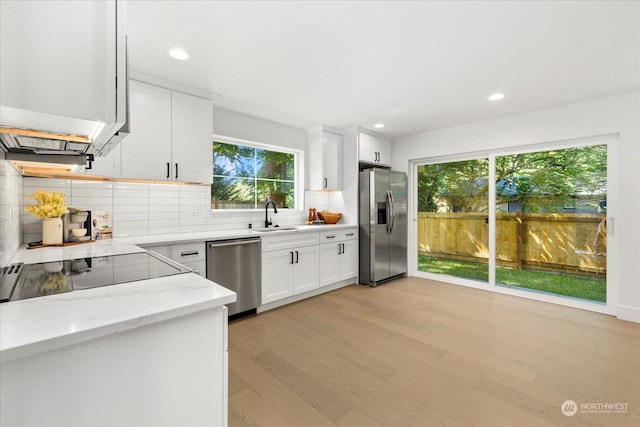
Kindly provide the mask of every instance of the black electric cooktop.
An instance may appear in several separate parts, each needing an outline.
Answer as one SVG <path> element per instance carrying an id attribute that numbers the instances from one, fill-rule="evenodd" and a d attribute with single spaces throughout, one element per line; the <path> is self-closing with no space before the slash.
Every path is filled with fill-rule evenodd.
<path id="1" fill-rule="evenodd" d="M 72 259 L 52 262 L 31 264 L 14 264 L 3 269 L 0 281 L 0 302 L 13 301 L 118 284 L 191 272 L 191 270 L 163 257 L 153 253 L 142 252 L 140 253 Z"/>

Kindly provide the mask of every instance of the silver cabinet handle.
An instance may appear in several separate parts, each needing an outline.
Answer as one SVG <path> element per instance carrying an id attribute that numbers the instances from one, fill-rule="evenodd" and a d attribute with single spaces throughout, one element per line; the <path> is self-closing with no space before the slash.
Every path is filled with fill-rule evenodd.
<path id="1" fill-rule="evenodd" d="M 295 254 L 296 258 L 295 263 L 299 263 L 299 252 L 297 251 L 295 251 Z"/>
<path id="2" fill-rule="evenodd" d="M 167 172 L 166 179 L 170 178 L 170 163 L 168 162 L 166 164 Z"/>
<path id="3" fill-rule="evenodd" d="M 324 178 L 323 187 L 324 188 L 326 189 L 328 186 L 328 182 L 327 178 Z"/>
<path id="4" fill-rule="evenodd" d="M 346 236 L 353 236 L 356 234 L 354 233 L 347 233 Z"/>
<path id="5" fill-rule="evenodd" d="M 342 254 L 342 248 L 341 244 L 338 244 L 338 253 L 339 255 Z"/>
<path id="6" fill-rule="evenodd" d="M 331 235 L 329 236 L 325 236 L 326 239 L 332 239 L 336 237 L 335 235 Z"/>
<path id="7" fill-rule="evenodd" d="M 175 163 L 175 179 L 178 179 L 178 163 Z"/>
<path id="8" fill-rule="evenodd" d="M 293 250 L 291 253 L 290 251 L 291 261 L 290 259 L 290 264 L 294 264 L 294 255 Z"/>
<path id="9" fill-rule="evenodd" d="M 195 250 L 196 251 L 181 252 L 180 256 L 184 257 L 187 256 L 194 256 L 199 254 L 199 251 Z"/>

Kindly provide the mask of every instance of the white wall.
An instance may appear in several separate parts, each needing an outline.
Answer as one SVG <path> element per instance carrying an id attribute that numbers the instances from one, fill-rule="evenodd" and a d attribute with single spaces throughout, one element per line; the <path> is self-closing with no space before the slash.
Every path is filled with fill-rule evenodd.
<path id="1" fill-rule="evenodd" d="M 305 131 L 297 128 L 232 111 L 216 107 L 214 107 L 213 116 L 213 128 L 214 134 L 267 144 L 284 147 L 296 150 L 307 151 L 307 136 Z"/>
<path id="2" fill-rule="evenodd" d="M 614 172 L 614 181 L 618 181 L 618 188 L 610 188 L 609 195 L 616 190 L 619 203 L 615 221 L 615 235 L 611 237 L 608 243 L 617 255 L 614 267 L 618 274 L 610 272 L 609 278 L 616 277 L 619 292 L 616 313 L 619 318 L 640 323 L 640 229 L 638 222 L 640 211 L 640 92 L 635 91 L 618 95 L 571 104 L 480 122 L 399 138 L 393 144 L 393 169 L 408 171 L 409 160 L 483 151 L 611 134 L 619 134 L 619 149 L 618 170 Z"/>
<path id="3" fill-rule="evenodd" d="M 4 153 L 0 152 L 0 267 L 8 265 L 19 245 L 21 241 L 20 237 L 21 229 L 22 207 L 22 191 L 23 179 L 12 166 L 9 161 L 4 160 Z"/>

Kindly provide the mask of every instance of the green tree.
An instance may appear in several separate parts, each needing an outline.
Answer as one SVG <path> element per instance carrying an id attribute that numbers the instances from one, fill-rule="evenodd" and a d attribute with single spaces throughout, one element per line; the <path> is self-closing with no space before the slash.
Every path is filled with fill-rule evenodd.
<path id="1" fill-rule="evenodd" d="M 463 212 L 485 210 L 487 206 L 486 196 L 488 192 L 488 159 L 479 159 L 478 160 L 462 161 L 425 165 L 418 167 L 418 200 L 419 210 L 423 212 L 434 212 L 438 210 L 438 202 L 442 203 L 445 199 L 450 210 Z"/>
<path id="2" fill-rule="evenodd" d="M 213 159 L 213 183 L 211 187 L 212 201 L 215 207 L 217 202 L 222 202 L 233 207 L 255 207 L 262 204 L 271 198 L 278 203 L 278 207 L 292 207 L 295 203 L 295 159 L 293 154 L 279 152 L 214 141 L 212 145 Z"/>
<path id="3" fill-rule="evenodd" d="M 606 195 L 606 145 L 592 146 L 509 155 L 496 157 L 496 171 L 497 203 L 517 201 L 524 212 L 552 212 L 568 206 L 575 206 L 579 200 L 586 200 L 594 210 Z M 488 159 L 469 160 L 419 166 L 418 171 L 418 209 L 423 212 L 438 211 L 438 201 L 446 200 L 449 209 L 456 211 L 481 211 L 486 207 L 488 191 Z"/>
<path id="4" fill-rule="evenodd" d="M 575 205 L 579 198 L 591 199 L 592 207 L 597 208 L 596 203 L 606 195 L 606 145 L 593 146 L 554 150 L 496 157 L 496 181 L 498 185 L 497 202 L 518 201 L 523 212 L 551 212 Z"/>

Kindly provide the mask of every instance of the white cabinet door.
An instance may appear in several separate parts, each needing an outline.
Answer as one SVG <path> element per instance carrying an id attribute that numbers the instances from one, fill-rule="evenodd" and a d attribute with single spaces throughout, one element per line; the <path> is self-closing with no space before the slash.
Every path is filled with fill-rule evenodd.
<path id="1" fill-rule="evenodd" d="M 211 184 L 212 180 L 212 103 L 207 100 L 136 81 L 130 81 L 130 134 L 121 143 L 121 177 L 126 178 L 194 182 Z"/>
<path id="2" fill-rule="evenodd" d="M 309 139 L 309 157 L 308 161 L 309 169 L 309 190 L 342 190 L 342 179 L 343 137 L 341 134 L 321 128 L 308 131 Z"/>
<path id="3" fill-rule="evenodd" d="M 211 101 L 180 93 L 172 92 L 172 128 L 171 132 L 172 140 L 172 180 L 203 183 L 211 184 L 213 179 L 212 172 L 212 142 L 213 134 L 212 125 L 213 117 Z"/>
<path id="4" fill-rule="evenodd" d="M 293 295 L 293 268 L 292 259 L 295 255 L 293 250 L 277 250 L 279 251 L 266 252 L 262 254 L 262 305 L 285 298 Z"/>
<path id="5" fill-rule="evenodd" d="M 378 157 L 378 161 L 377 163 L 382 165 L 389 166 L 391 165 L 391 144 L 389 141 L 378 139 L 375 146 Z"/>
<path id="6" fill-rule="evenodd" d="M 340 269 L 338 281 L 352 278 L 358 276 L 358 240 L 346 240 L 342 242 L 342 252 L 339 256 L 340 260 Z"/>
<path id="7" fill-rule="evenodd" d="M 171 101 L 171 91 L 155 86 L 135 81 L 130 81 L 130 134 L 120 143 L 121 149 L 121 172 L 123 178 L 130 178 L 160 180 L 167 180 L 170 176 L 171 169 L 171 116 L 172 112 Z"/>
<path id="8" fill-rule="evenodd" d="M 44 113 L 57 116 L 59 121 L 78 119 L 111 123 L 115 120 L 116 50 L 116 0 L 106 1 L 38 2 L 32 1 L 0 2 L 0 101 L 2 106 L 23 110 L 27 113 Z M 42 128 L 43 124 L 33 123 L 29 126 L 14 125 L 43 130 L 72 133 L 74 126 L 70 123 L 61 126 L 68 126 L 68 129 Z M 78 128 L 75 133 L 89 134 Z M 33 120 L 46 120 L 45 116 Z"/>
<path id="9" fill-rule="evenodd" d="M 298 294 L 319 288 L 318 262 L 319 256 L 319 250 L 318 246 L 307 246 L 309 247 L 295 248 L 294 252 L 293 285 L 293 294 Z"/>
<path id="10" fill-rule="evenodd" d="M 375 154 L 376 149 L 375 146 L 375 141 L 374 137 L 365 133 L 360 132 L 358 136 L 359 150 L 359 160 L 363 162 L 371 163 L 375 163 L 377 158 Z"/>
<path id="11" fill-rule="evenodd" d="M 339 261 L 341 249 L 341 243 L 335 242 L 322 244 L 320 247 L 320 286 L 326 286 L 338 282 L 340 279 L 340 270 Z"/>
<path id="12" fill-rule="evenodd" d="M 92 163 L 92 169 L 85 169 L 85 173 L 88 175 L 110 177 L 119 178 L 121 173 L 121 147 L 119 143 L 109 153 L 109 154 L 103 157 L 97 157 Z"/>
<path id="13" fill-rule="evenodd" d="M 374 136 L 360 131 L 358 135 L 359 151 L 359 160 L 362 162 L 379 165 L 390 166 L 391 162 L 391 146 L 389 141 L 381 137 Z"/>
<path id="14" fill-rule="evenodd" d="M 343 144 L 342 135 L 331 132 L 324 131 L 322 137 L 322 156 L 321 163 L 323 172 L 321 181 L 322 189 L 327 190 L 335 190 L 337 191 L 342 189 L 342 146 Z M 315 160 L 311 159 L 312 163 Z"/>

